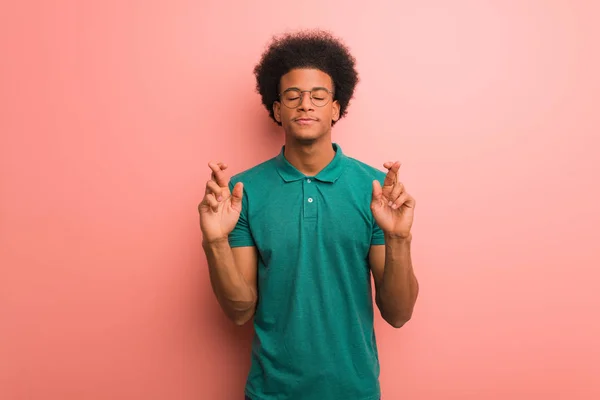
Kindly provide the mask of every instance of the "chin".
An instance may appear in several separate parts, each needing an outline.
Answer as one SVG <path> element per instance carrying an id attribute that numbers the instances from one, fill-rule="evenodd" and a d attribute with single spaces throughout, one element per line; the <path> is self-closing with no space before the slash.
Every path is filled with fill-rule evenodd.
<path id="1" fill-rule="evenodd" d="M 300 127 L 290 127 L 289 133 L 288 135 L 294 139 L 298 141 L 306 141 L 310 142 L 315 141 L 325 136 L 327 134 L 318 127 L 314 126 L 312 127 L 308 127 L 304 128 Z"/>
<path id="2" fill-rule="evenodd" d="M 299 142 L 307 143 L 311 143 L 316 141 L 324 136 L 324 135 L 320 133 L 308 132 L 299 132 L 295 131 L 297 132 L 292 132 L 290 136 L 295 140 Z"/>

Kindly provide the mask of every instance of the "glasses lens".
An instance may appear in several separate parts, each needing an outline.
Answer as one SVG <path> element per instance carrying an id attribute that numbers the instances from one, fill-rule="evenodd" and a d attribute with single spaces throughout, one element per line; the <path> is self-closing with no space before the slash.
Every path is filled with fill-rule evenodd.
<path id="1" fill-rule="evenodd" d="M 285 105 L 291 108 L 294 108 L 299 106 L 301 102 L 301 92 L 295 89 L 292 89 L 285 91 L 282 96 L 282 99 Z"/>
<path id="2" fill-rule="evenodd" d="M 323 89 L 314 89 L 311 93 L 312 101 L 315 106 L 321 107 L 326 105 L 329 101 L 329 99 L 330 95 L 328 91 Z"/>

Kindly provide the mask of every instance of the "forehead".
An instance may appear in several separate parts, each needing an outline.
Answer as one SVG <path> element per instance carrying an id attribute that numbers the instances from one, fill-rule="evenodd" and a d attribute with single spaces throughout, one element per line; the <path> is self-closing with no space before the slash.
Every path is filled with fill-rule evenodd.
<path id="1" fill-rule="evenodd" d="M 331 77 L 326 73 L 320 70 L 316 69 L 302 68 L 304 69 L 293 69 L 281 77 L 281 89 L 284 90 L 291 87 L 296 87 L 304 90 L 311 89 L 315 87 L 324 87 L 332 90 L 333 83 Z"/>

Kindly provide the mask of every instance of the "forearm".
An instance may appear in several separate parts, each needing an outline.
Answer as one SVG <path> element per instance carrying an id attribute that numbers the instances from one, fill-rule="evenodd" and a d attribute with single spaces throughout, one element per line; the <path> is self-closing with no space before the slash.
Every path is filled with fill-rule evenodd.
<path id="1" fill-rule="evenodd" d="M 257 299 L 257 295 L 254 289 L 247 283 L 242 274 L 236 267 L 234 256 L 227 239 L 223 239 L 215 242 L 210 243 L 203 241 L 203 248 L 207 258 L 211 285 L 219 303 L 228 317 L 237 323 L 242 324 L 248 320 L 253 314 Z"/>
<path id="2" fill-rule="evenodd" d="M 386 236 L 385 241 L 385 263 L 383 276 L 380 289 L 377 293 L 377 303 L 382 313 L 383 318 L 393 326 L 399 327 L 408 321 L 411 317 L 418 293 L 418 283 L 413 270 L 410 250 L 412 237 L 403 239 Z"/>

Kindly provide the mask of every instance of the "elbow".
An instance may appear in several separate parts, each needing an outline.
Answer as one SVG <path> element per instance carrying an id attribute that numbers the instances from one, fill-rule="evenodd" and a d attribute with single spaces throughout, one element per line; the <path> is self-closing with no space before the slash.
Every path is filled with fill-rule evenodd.
<path id="1" fill-rule="evenodd" d="M 416 292 L 411 302 L 409 302 L 406 304 L 392 308 L 388 307 L 388 308 L 381 307 L 384 305 L 380 302 L 379 303 L 382 316 L 387 323 L 393 327 L 397 329 L 403 327 L 407 322 L 411 320 L 413 313 L 416 301 L 418 291 L 418 287 Z M 389 311 L 384 313 L 384 310 Z"/>
<path id="2" fill-rule="evenodd" d="M 394 328 L 398 329 L 404 326 L 412 317 L 412 309 L 411 311 L 397 314 L 398 315 L 382 315 L 383 318 L 388 324 Z"/>
<path id="3" fill-rule="evenodd" d="M 398 329 L 404 326 L 411 318 L 409 315 L 408 317 L 392 319 L 387 320 L 388 323 L 394 328 Z"/>
<path id="4" fill-rule="evenodd" d="M 404 326 L 412 317 L 413 311 L 413 307 L 407 308 L 404 307 L 400 308 L 392 308 L 388 306 L 386 307 L 380 297 L 377 297 L 376 300 L 377 305 L 380 311 L 381 317 L 391 326 L 398 329 Z"/>
<path id="5" fill-rule="evenodd" d="M 230 320 L 237 326 L 244 326 L 247 322 L 251 320 L 255 312 L 256 302 L 254 302 L 247 307 L 247 308 L 235 310 L 235 309 L 230 312 L 229 315 Z"/>

